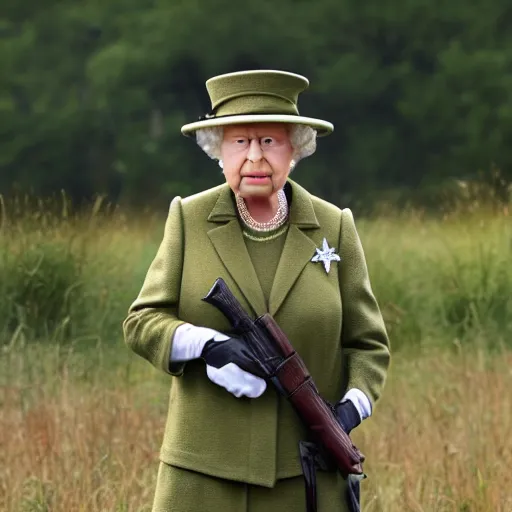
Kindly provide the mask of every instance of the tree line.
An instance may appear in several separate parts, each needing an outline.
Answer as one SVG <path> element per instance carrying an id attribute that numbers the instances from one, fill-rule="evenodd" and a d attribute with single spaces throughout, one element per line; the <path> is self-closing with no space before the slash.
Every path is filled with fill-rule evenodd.
<path id="1" fill-rule="evenodd" d="M 334 122 L 335 134 L 319 141 L 317 153 L 299 164 L 294 177 L 310 191 L 336 203 L 348 203 L 364 194 L 398 190 L 410 195 L 439 186 L 454 178 L 468 178 L 495 167 L 509 184 L 512 173 L 512 4 L 504 0 L 435 2 L 422 0 L 359 0 L 280 0 L 235 4 L 227 0 L 121 0 L 74 2 L 51 0 L 6 1 L 0 9 L 0 194 L 27 190 L 40 196 L 64 190 L 77 201 L 99 193 L 134 205 L 163 204 L 176 194 L 184 196 L 222 182 L 221 169 L 180 133 L 180 127 L 210 110 L 204 83 L 210 76 L 245 69 L 281 69 L 305 75 L 312 85 L 299 99 L 300 113 Z"/>

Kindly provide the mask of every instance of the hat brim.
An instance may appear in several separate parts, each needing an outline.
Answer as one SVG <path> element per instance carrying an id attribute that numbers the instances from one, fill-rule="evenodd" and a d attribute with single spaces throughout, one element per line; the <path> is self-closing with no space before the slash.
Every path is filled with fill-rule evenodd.
<path id="1" fill-rule="evenodd" d="M 317 131 L 317 136 L 320 137 L 328 135 L 333 132 L 334 128 L 333 124 L 329 122 L 313 118 L 301 116 L 281 114 L 248 114 L 246 115 L 237 115 L 214 118 L 199 121 L 182 126 L 181 131 L 183 135 L 192 136 L 196 130 L 207 128 L 238 124 L 259 123 L 271 123 L 275 122 L 279 123 L 298 124 L 306 125 L 311 127 Z"/>

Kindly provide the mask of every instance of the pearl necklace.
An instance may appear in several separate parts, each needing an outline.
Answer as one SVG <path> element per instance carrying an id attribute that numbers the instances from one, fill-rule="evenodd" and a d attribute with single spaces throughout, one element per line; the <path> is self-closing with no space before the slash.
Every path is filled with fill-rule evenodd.
<path id="1" fill-rule="evenodd" d="M 280 228 L 287 220 L 288 216 L 288 205 L 284 191 L 282 189 L 277 193 L 278 201 L 278 208 L 274 217 L 269 222 L 259 222 L 254 220 L 251 216 L 243 199 L 237 195 L 236 200 L 238 211 L 242 220 L 247 226 L 255 231 L 266 232 Z"/>

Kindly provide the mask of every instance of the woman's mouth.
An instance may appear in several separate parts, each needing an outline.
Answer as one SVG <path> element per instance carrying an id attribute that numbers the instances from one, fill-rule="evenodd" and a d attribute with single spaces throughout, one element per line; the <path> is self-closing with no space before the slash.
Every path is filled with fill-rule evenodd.
<path id="1" fill-rule="evenodd" d="M 270 181 L 270 177 L 266 175 L 246 175 L 245 177 L 244 175 L 244 180 L 250 183 L 259 183 L 257 184 L 264 183 Z"/>

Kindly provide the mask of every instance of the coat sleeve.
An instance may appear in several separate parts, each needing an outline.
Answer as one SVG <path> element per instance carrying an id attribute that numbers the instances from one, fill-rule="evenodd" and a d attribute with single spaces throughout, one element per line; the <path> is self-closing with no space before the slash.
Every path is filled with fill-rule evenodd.
<path id="1" fill-rule="evenodd" d="M 156 367 L 171 375 L 179 376 L 183 373 L 185 363 L 169 364 L 173 336 L 177 327 L 185 322 L 177 317 L 183 264 L 184 244 L 183 217 L 181 199 L 178 195 L 171 203 L 163 237 L 157 253 L 149 268 L 140 293 L 129 309 L 127 318 L 123 322 L 124 341 L 133 351 Z"/>
<path id="2" fill-rule="evenodd" d="M 385 382 L 390 361 L 389 341 L 383 318 L 372 290 L 363 248 L 350 209 L 346 208 L 342 212 L 340 240 L 340 254 L 341 258 L 339 276 L 343 309 L 342 342 L 343 371 L 345 391 L 354 388 L 363 391 L 370 401 L 373 409 L 381 394 Z"/>

